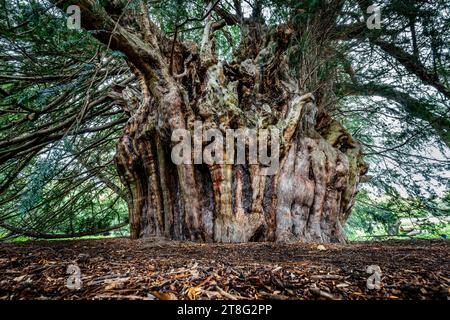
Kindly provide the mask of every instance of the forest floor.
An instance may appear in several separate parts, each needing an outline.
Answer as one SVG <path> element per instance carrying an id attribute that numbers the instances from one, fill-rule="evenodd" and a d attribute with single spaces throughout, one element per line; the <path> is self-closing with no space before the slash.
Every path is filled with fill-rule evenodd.
<path id="1" fill-rule="evenodd" d="M 280 244 L 266 243 L 234 244 L 197 244 L 186 242 L 133 241 L 121 238 L 96 240 L 56 241 L 40 241 L 0 244 L 0 299 L 165 299 L 370 299 L 450 299 L 450 240 L 417 240 L 352 243 L 348 245 Z M 366 271 L 369 265 L 378 265 L 381 270 L 381 290 L 369 290 L 366 282 L 371 275 Z M 73 282 L 68 270 L 69 265 L 78 266 L 81 273 L 81 288 L 77 290 L 66 287 Z"/>

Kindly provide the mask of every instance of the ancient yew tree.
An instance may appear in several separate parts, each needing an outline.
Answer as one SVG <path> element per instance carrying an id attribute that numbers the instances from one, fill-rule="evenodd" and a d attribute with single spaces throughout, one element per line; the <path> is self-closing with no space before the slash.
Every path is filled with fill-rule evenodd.
<path id="1" fill-rule="evenodd" d="M 289 22 L 270 28 L 265 25 L 260 11 L 257 7 L 248 19 L 239 11 L 235 14 L 222 11 L 216 4 L 208 3 L 203 36 L 199 44 L 174 40 L 161 33 L 148 17 L 146 5 L 142 4 L 142 14 L 134 32 L 115 23 L 105 8 L 98 8 L 87 2 L 81 4 L 86 29 L 117 30 L 111 35 L 108 31 L 97 36 L 106 44 L 111 40 L 111 48 L 124 52 L 133 71 L 141 84 L 143 100 L 139 105 L 130 108 L 131 117 L 117 146 L 116 160 L 120 176 L 126 188 L 132 238 L 155 236 L 165 236 L 169 238 L 224 242 L 245 242 L 253 240 L 286 241 L 300 240 L 319 241 L 343 241 L 342 226 L 349 214 L 360 177 L 366 171 L 359 146 L 342 127 L 328 116 L 326 106 L 329 102 L 331 79 L 320 79 L 320 64 L 325 63 L 328 41 L 322 46 L 321 19 L 332 19 L 337 8 L 325 8 L 304 25 L 293 25 Z M 194 120 L 200 120 L 208 126 L 220 129 L 275 125 L 282 130 L 283 139 L 281 166 L 274 176 L 260 175 L 260 165 L 213 164 L 209 166 L 184 164 L 176 166 L 170 162 L 171 132 L 180 128 L 193 130 Z M 215 52 L 213 32 L 227 24 L 239 24 L 243 39 L 232 63 L 219 61 Z M 290 68 L 288 52 L 292 37 L 302 34 L 310 40 L 304 45 L 306 49 L 315 48 L 304 57 L 300 70 Z M 213 10 L 223 20 L 216 22 L 211 18 Z M 310 91 L 314 85 L 323 86 L 314 93 Z"/>
<path id="2" fill-rule="evenodd" d="M 363 83 L 349 61 L 352 47 L 345 44 L 365 41 L 368 48 L 376 48 L 394 60 L 396 64 L 444 97 L 449 98 L 448 86 L 426 65 L 421 62 L 419 48 L 412 54 L 387 39 L 385 34 L 402 33 L 386 26 L 376 30 L 368 27 L 370 1 L 327 0 L 323 1 L 168 1 L 174 10 L 173 23 L 168 26 L 157 12 L 165 6 L 161 1 L 51 1 L 58 9 L 54 15 L 64 13 L 70 4 L 80 8 L 82 30 L 67 32 L 90 33 L 92 45 L 101 44 L 94 59 L 98 67 L 73 92 L 84 86 L 89 98 L 84 101 L 82 93 L 63 92 L 38 111 L 28 113 L 23 122 L 48 120 L 32 133 L 6 137 L 0 142 L 2 163 L 18 158 L 24 161 L 13 169 L 2 187 L 6 190 L 24 167 L 48 144 L 72 135 L 88 135 L 118 127 L 114 161 L 123 188 L 100 169 L 95 171 L 83 155 L 87 150 L 71 150 L 80 166 L 93 173 L 93 177 L 127 201 L 131 238 L 162 237 L 170 239 L 215 242 L 278 241 L 345 242 L 343 226 L 351 213 L 359 185 L 366 177 L 368 166 L 364 160 L 362 146 L 334 116 L 340 95 L 378 95 L 402 104 L 412 116 L 428 122 L 444 142 L 448 144 L 448 121 L 429 108 L 421 108 L 419 101 L 383 83 Z M 204 128 L 221 130 L 224 134 L 229 128 L 276 129 L 280 132 L 279 165 L 274 175 L 263 175 L 264 163 L 174 164 L 171 157 L 173 132 L 181 128 L 193 133 L 195 121 L 202 121 Z M 14 82 L 14 87 L 2 89 L 5 97 L 25 81 L 44 82 L 58 81 L 58 76 L 28 77 L 17 71 L 10 76 L 0 76 L 4 83 Z M 52 121 L 51 111 L 65 104 L 78 105 L 76 112 Z M 108 114 L 110 123 L 95 122 L 96 117 Z M 75 56 L 60 67 L 66 72 L 68 65 L 78 63 Z M 70 80 L 83 74 L 72 70 Z M 12 232 L 20 232 L 11 225 L 2 224 Z M 112 109 L 121 117 L 111 118 Z M 186 32 L 195 32 L 194 36 L 186 36 Z M 237 155 L 223 154 L 226 159 Z M 224 54 L 227 45 L 233 49 Z"/>

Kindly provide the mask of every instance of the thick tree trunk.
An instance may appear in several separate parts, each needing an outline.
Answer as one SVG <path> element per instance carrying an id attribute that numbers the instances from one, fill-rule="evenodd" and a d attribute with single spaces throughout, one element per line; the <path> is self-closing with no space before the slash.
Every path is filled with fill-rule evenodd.
<path id="1" fill-rule="evenodd" d="M 175 76 L 159 75 L 163 80 L 156 86 L 150 86 L 143 80 L 144 102 L 135 109 L 117 148 L 116 160 L 119 172 L 127 191 L 132 238 L 151 237 L 165 237 L 169 239 L 232 243 L 254 241 L 273 241 L 344 242 L 343 225 L 350 214 L 360 178 L 367 170 L 359 146 L 338 122 L 332 120 L 324 109 L 320 107 L 312 94 L 303 91 L 299 86 L 300 80 L 290 75 L 285 48 L 290 28 L 279 28 L 263 48 L 252 47 L 247 56 L 229 64 L 217 62 L 212 53 L 212 41 L 208 41 L 209 30 L 205 30 L 206 38 L 198 55 L 195 48 L 180 57 L 175 56 L 173 66 Z M 225 129 L 249 128 L 277 128 L 281 134 L 280 164 L 274 175 L 263 175 L 264 166 L 257 164 L 189 164 L 175 165 L 171 158 L 171 133 L 177 129 L 188 129 L 194 137 L 194 121 L 202 121 L 205 127 L 218 129 L 225 134 Z M 140 72 L 136 71 L 138 77 L 145 78 Z"/>

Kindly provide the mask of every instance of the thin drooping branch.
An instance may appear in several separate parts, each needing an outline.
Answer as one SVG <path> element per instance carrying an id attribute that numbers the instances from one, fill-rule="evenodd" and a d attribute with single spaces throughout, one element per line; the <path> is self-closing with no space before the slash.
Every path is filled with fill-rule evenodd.
<path id="1" fill-rule="evenodd" d="M 373 40 L 372 42 L 381 48 L 383 51 L 387 53 L 395 59 L 409 72 L 417 76 L 422 82 L 435 88 L 441 93 L 448 99 L 450 99 L 450 89 L 445 86 L 433 72 L 431 72 L 412 55 L 408 53 L 401 48 L 382 40 Z"/>
<path id="2" fill-rule="evenodd" d="M 420 119 L 428 123 L 436 132 L 445 144 L 450 147 L 450 121 L 448 118 L 447 114 L 441 115 L 432 112 L 433 106 L 426 102 L 412 97 L 408 94 L 395 89 L 387 85 L 372 83 L 363 84 L 351 83 L 338 84 L 338 88 L 342 94 L 347 95 L 370 96 L 379 96 L 394 101 L 403 106 L 405 111 L 411 116 L 415 118 Z"/>
<path id="3" fill-rule="evenodd" d="M 105 228 L 89 231 L 67 234 L 49 234 L 31 230 L 27 230 L 7 224 L 3 222 L 0 222 L 0 227 L 10 231 L 17 235 L 21 235 L 34 238 L 41 239 L 57 239 L 72 238 L 76 238 L 95 235 L 115 230 L 122 228 L 128 225 L 128 220 L 119 224 Z"/>
<path id="4" fill-rule="evenodd" d="M 399 34 L 401 30 L 395 30 L 385 29 L 381 34 L 379 30 L 370 30 L 367 26 L 366 21 L 368 17 L 365 9 L 374 4 L 369 0 L 358 0 L 358 4 L 363 13 L 364 18 L 364 22 L 360 22 L 349 25 L 341 26 L 337 25 L 333 33 L 333 39 L 338 40 L 355 40 L 353 39 L 363 40 L 367 39 L 371 43 L 377 46 L 386 53 L 393 58 L 410 73 L 416 76 L 425 84 L 433 87 L 448 99 L 450 99 L 450 90 L 439 78 L 434 71 L 430 71 L 426 66 L 422 64 L 418 58 L 419 57 L 417 43 L 415 40 L 416 34 L 412 34 L 413 40 L 413 54 L 409 53 L 402 48 L 381 38 L 382 36 Z"/>
<path id="5" fill-rule="evenodd" d="M 81 157 L 77 157 L 77 161 L 84 167 L 88 170 L 88 172 L 92 174 L 108 187 L 110 189 L 114 192 L 124 200 L 126 200 L 126 195 L 124 191 L 116 184 L 110 179 L 102 172 L 102 168 L 94 167 L 87 161 L 82 157 L 80 156 Z"/>
<path id="6" fill-rule="evenodd" d="M 4 181 L 1 181 L 0 186 L 0 195 L 8 189 L 8 188 L 14 181 L 17 177 L 33 158 L 38 152 L 39 151 L 34 151 L 34 152 L 26 156 L 26 157 L 14 170 Z"/>

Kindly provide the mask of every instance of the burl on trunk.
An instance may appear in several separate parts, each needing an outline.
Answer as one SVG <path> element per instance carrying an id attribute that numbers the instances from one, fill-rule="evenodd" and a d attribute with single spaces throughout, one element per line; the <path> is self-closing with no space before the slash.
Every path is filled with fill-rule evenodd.
<path id="1" fill-rule="evenodd" d="M 169 239 L 232 243 L 254 241 L 270 241 L 345 242 L 342 227 L 350 213 L 361 177 L 366 173 L 367 167 L 362 158 L 361 147 L 338 122 L 332 119 L 326 108 L 326 85 L 313 93 L 305 90 L 306 77 L 314 76 L 314 66 L 309 66 L 309 72 L 292 72 L 288 59 L 293 27 L 284 24 L 268 32 L 249 21 L 245 25 L 243 40 L 235 59 L 229 63 L 217 61 L 214 51 L 213 33 L 215 24 L 208 20 L 202 44 L 199 48 L 193 43 L 179 41 L 171 48 L 167 48 L 168 57 L 159 52 L 148 60 L 149 66 L 130 65 L 140 81 L 143 93 L 143 101 L 130 110 L 131 118 L 117 147 L 116 160 L 120 176 L 127 190 L 131 238 L 152 237 L 165 237 Z M 175 129 L 186 129 L 193 133 L 195 121 L 201 121 L 206 128 L 216 128 L 225 134 L 226 129 L 251 128 L 277 128 L 281 134 L 279 166 L 274 175 L 261 175 L 264 166 L 260 164 L 174 164 L 171 158 L 172 141 L 171 136 Z"/>

